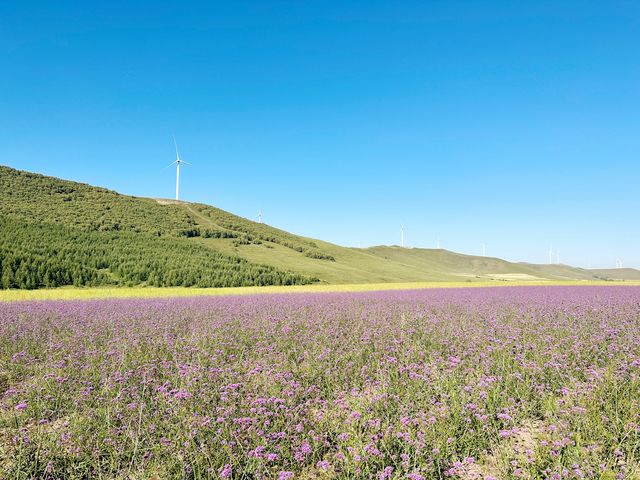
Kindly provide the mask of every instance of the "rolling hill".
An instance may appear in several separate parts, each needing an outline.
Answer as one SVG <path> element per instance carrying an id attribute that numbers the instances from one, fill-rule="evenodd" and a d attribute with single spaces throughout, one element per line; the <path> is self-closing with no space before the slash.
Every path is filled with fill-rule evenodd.
<path id="1" fill-rule="evenodd" d="M 614 269 L 590 269 L 589 272 L 597 277 L 605 279 L 616 280 L 623 280 L 621 281 L 630 280 L 635 281 L 640 280 L 640 271 L 636 269 L 630 268 L 618 268 Z"/>
<path id="2" fill-rule="evenodd" d="M 211 206 L 195 203 L 128 196 L 106 189 L 0 166 L 0 286 L 4 288 L 31 288 L 77 285 L 224 286 L 302 284 L 315 282 L 336 283 L 368 283 L 430 281 L 591 280 L 612 278 L 622 272 L 586 270 L 563 265 L 539 265 L 509 262 L 496 258 L 470 256 L 442 250 L 382 246 L 363 249 L 349 248 L 296 235 L 262 223 L 257 223 Z M 636 270 L 626 269 L 625 278 L 635 278 Z"/>

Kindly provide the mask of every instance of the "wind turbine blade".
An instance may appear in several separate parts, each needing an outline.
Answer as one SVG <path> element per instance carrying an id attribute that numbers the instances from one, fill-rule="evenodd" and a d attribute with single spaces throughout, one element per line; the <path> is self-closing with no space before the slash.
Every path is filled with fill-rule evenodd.
<path id="1" fill-rule="evenodd" d="M 175 161 L 165 167 L 164 168 L 163 170 L 168 168 L 177 163 L 177 161 Z"/>
<path id="2" fill-rule="evenodd" d="M 180 161 L 178 149 L 176 140 L 174 135 L 172 135 L 176 152 L 176 160 L 179 161 Z"/>
<path id="3" fill-rule="evenodd" d="M 191 166 L 193 165 L 185 161 L 180 160 L 180 162 L 179 160 L 180 164 L 183 164 Z"/>

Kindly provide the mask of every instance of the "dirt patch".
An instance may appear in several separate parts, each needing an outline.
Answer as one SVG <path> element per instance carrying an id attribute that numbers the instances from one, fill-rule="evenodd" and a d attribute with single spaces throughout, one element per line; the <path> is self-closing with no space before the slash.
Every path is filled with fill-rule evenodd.
<path id="1" fill-rule="evenodd" d="M 541 421 L 532 421 L 514 430 L 514 435 L 497 445 L 495 447 L 490 454 L 481 459 L 480 463 L 465 464 L 456 470 L 456 476 L 461 480 L 486 480 L 492 478 L 498 479 L 501 478 L 500 467 L 501 460 L 506 458 L 510 460 L 526 460 L 535 449 L 544 433 L 544 427 Z"/>
<path id="2" fill-rule="evenodd" d="M 159 199 L 157 198 L 153 200 L 162 205 L 180 204 L 184 204 L 188 202 L 186 202 L 178 200 L 170 199 Z"/>

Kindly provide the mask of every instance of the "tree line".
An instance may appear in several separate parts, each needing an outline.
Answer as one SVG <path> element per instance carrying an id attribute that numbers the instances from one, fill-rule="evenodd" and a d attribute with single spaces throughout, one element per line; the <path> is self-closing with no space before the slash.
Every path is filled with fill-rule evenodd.
<path id="1" fill-rule="evenodd" d="M 126 285 L 218 287 L 307 284 L 317 280 L 299 274 L 282 271 L 270 266 L 251 263 L 241 258 L 225 255 L 185 239 L 156 237 L 148 234 L 137 234 L 130 232 L 112 232 L 86 231 L 48 224 L 36 224 L 0 216 L 0 287 L 28 289 L 69 285 L 84 286 L 115 285 Z"/>

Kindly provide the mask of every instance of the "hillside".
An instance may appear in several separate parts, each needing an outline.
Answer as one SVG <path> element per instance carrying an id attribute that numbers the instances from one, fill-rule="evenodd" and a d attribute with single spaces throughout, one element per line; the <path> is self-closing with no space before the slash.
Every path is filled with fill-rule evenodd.
<path id="1" fill-rule="evenodd" d="M 367 283 L 433 281 L 587 280 L 610 277 L 604 272 L 594 272 L 562 265 L 537 265 L 509 262 L 496 258 L 470 256 L 439 249 L 414 249 L 381 246 L 364 249 L 348 248 L 300 236 L 202 204 L 126 196 L 106 189 L 0 166 L 0 286 L 23 288 L 68 285 L 236 286 L 299 284 L 321 281 L 328 283 Z"/>
<path id="2" fill-rule="evenodd" d="M 305 284 L 315 281 L 308 276 L 249 261 L 237 256 L 222 253 L 189 240 L 201 233 L 192 217 L 181 205 L 160 205 L 154 200 L 121 195 L 105 189 L 0 167 L 0 288 L 33 288 L 72 285 L 135 285 L 212 287 Z"/>
<path id="3" fill-rule="evenodd" d="M 593 269 L 587 270 L 592 274 L 598 277 L 607 279 L 616 280 L 640 280 L 640 270 L 635 269 L 631 268 L 613 268 L 611 269 Z"/>

